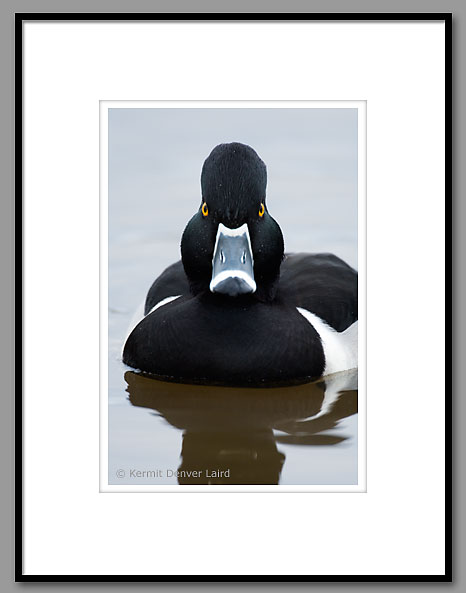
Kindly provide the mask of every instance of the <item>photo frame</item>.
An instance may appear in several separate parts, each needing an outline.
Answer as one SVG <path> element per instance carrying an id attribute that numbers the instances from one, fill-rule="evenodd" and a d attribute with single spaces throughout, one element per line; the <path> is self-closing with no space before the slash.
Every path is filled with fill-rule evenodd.
<path id="1" fill-rule="evenodd" d="M 438 371 L 428 382 L 420 369 L 427 368 L 421 320 L 435 299 L 450 320 L 444 291 L 451 255 L 445 242 L 451 204 L 451 14 L 265 15 L 45 15 L 16 15 L 16 98 L 23 96 L 24 108 L 16 112 L 16 188 L 16 219 L 23 222 L 16 250 L 24 256 L 24 311 L 16 320 L 18 334 L 24 326 L 23 357 L 16 358 L 23 396 L 16 399 L 17 492 L 23 491 L 25 509 L 17 508 L 17 580 L 222 580 L 244 580 L 246 575 L 275 580 L 406 580 L 447 581 L 451 579 L 451 451 L 449 444 L 451 402 L 445 360 L 444 323 L 438 323 L 429 335 Z M 99 110 L 97 100 L 328 100 L 355 99 L 367 101 L 368 392 L 383 394 L 368 400 L 368 492 L 347 494 L 281 493 L 278 500 L 269 493 L 190 493 L 183 499 L 173 493 L 143 495 L 163 497 L 164 516 L 146 518 L 151 500 L 133 500 L 137 493 L 111 494 L 98 491 L 98 409 L 99 367 L 98 340 L 99 314 L 94 291 L 100 287 L 95 251 L 99 234 L 99 153 L 98 148 Z M 209 518 L 225 523 L 218 536 L 228 550 L 242 541 L 247 518 L 235 524 L 240 512 L 257 520 L 258 538 L 263 546 L 271 531 L 266 513 L 275 513 L 278 518 L 304 511 L 311 495 L 328 511 L 330 525 L 345 524 L 350 533 L 360 528 L 356 549 L 367 551 L 373 544 L 375 519 L 395 538 L 395 526 L 404 520 L 406 545 L 419 547 L 408 561 L 401 546 L 390 566 L 373 554 L 343 558 L 347 536 L 336 544 L 337 562 L 330 563 L 311 545 L 318 558 L 311 568 L 303 557 L 304 537 L 281 567 L 271 563 L 275 549 L 271 541 L 254 564 L 245 559 L 236 567 L 216 553 L 208 566 L 196 553 L 188 559 L 189 536 L 179 551 L 187 567 L 180 571 L 176 557 L 165 552 L 177 544 L 170 530 L 171 517 L 180 528 L 193 521 L 195 534 Z M 196 87 L 196 74 L 205 83 L 201 59 L 209 46 L 237 35 L 240 27 L 245 42 L 255 34 L 267 50 L 262 78 L 251 62 L 233 59 L 231 44 L 216 54 L 231 66 L 220 70 L 216 85 Z M 97 524 L 96 541 L 80 561 L 55 545 L 72 535 L 77 546 Z M 390 391 L 385 382 L 387 372 L 403 384 L 401 409 L 387 411 Z M 162 534 L 156 546 L 163 559 L 155 569 L 145 546 L 148 525 Z M 310 49 L 320 49 L 319 40 L 327 50 L 309 65 L 320 86 L 306 85 L 301 76 Z M 140 75 L 151 62 L 149 49 L 163 49 L 162 38 L 173 51 L 161 59 L 151 80 Z M 420 249 L 434 259 L 438 280 L 426 298 L 427 270 Z M 117 545 L 131 534 L 137 537 L 136 551 L 122 562 Z M 322 517 L 313 517 L 313 528 L 328 546 L 331 541 Z M 56 317 L 51 317 L 50 286 L 59 294 Z M 408 316 L 397 296 L 400 282 L 411 312 Z M 280 84 L 272 89 L 271 64 L 278 65 Z M 386 45 L 396 27 L 397 47 L 388 53 Z M 428 508 L 430 523 L 428 538 L 421 526 Z M 408 247 L 416 260 L 415 268 L 404 256 Z M 108 547 L 97 563 L 94 547 Z M 289 42 L 285 47 L 273 48 L 273 38 Z M 86 27 L 86 48 L 76 45 Z M 373 53 L 363 53 L 363 42 L 370 40 Z M 407 335 L 398 341 L 395 320 Z M 402 365 L 386 364 L 398 352 Z M 390 236 L 390 259 L 382 241 Z M 66 514 L 66 508 L 79 509 L 74 519 Z M 196 38 L 198 45 L 189 55 L 185 51 Z M 393 227 L 396 241 L 384 229 L 385 224 Z M 131 89 L 135 96 L 121 96 L 122 88 Z M 436 407 L 419 408 L 424 398 Z M 50 534 L 44 547 L 45 519 Z M 411 423 L 416 424 L 416 440 L 411 437 Z M 120 516 L 123 526 L 115 527 L 114 516 Z M 235 534 L 230 543 L 225 543 L 226 532 Z M 415 52 L 412 47 L 425 47 L 425 55 Z M 378 322 L 389 336 L 381 339 Z M 422 491 L 424 503 L 413 506 Z M 57 72 L 67 79 L 56 85 Z M 121 86 L 119 67 L 127 77 Z M 429 184 L 419 173 L 429 171 Z M 226 501 L 236 509 L 226 514 Z M 421 206 L 424 224 L 417 224 Z M 382 440 L 390 434 L 390 446 Z"/>
<path id="2" fill-rule="evenodd" d="M 192 102 L 104 101 L 100 102 L 101 191 L 101 389 L 100 490 L 104 492 L 275 492 L 365 492 L 366 475 L 365 426 L 365 225 L 366 199 L 365 180 L 366 147 L 365 101 L 300 102 L 256 101 L 196 101 Z M 359 368 L 325 380 L 325 392 L 311 382 L 305 395 L 302 381 L 293 389 L 292 385 L 236 391 L 190 386 L 189 397 L 182 382 L 176 390 L 164 381 L 143 380 L 122 363 L 122 345 L 142 297 L 142 284 L 151 282 L 153 269 L 164 269 L 179 255 L 181 226 L 191 217 L 198 176 L 193 174 L 184 188 L 179 187 L 188 155 L 198 158 L 213 139 L 238 138 L 255 146 L 266 159 L 270 173 L 267 193 L 269 208 L 284 234 L 287 253 L 322 250 L 335 254 L 357 269 L 359 346 Z M 166 446 L 147 453 L 146 439 L 161 439 L 167 424 L 177 428 L 180 421 L 183 426 L 180 442 L 170 454 Z M 141 161 L 157 162 L 166 157 L 165 167 L 146 165 L 153 179 L 136 190 L 141 174 Z M 176 463 L 181 450 L 189 461 L 179 472 Z M 121 188 L 130 186 L 146 198 L 132 197 Z M 128 429 L 131 415 L 138 426 L 138 436 Z M 338 398 L 342 416 L 329 414 Z M 289 190 L 286 199 L 279 201 L 278 187 Z M 160 420 L 156 427 L 146 411 L 155 412 Z M 160 177 L 172 161 L 172 176 Z M 219 473 L 218 464 L 226 463 L 224 480 Z M 273 143 L 279 137 L 281 145 L 274 157 Z M 147 212 L 139 220 L 131 214 L 134 210 Z M 132 243 L 135 247 L 132 263 L 128 257 Z M 173 418 L 174 399 L 181 403 Z M 191 411 L 194 404 L 203 410 L 196 415 Z M 256 422 L 250 405 L 258 406 Z M 172 394 L 166 409 L 166 391 Z M 290 160 L 286 156 L 289 151 L 297 154 Z M 261 341 L 256 347 L 261 351 L 266 347 Z M 122 408 L 123 398 L 132 404 Z M 302 215 L 298 220 L 292 213 L 300 211 Z M 144 409 L 147 423 L 139 416 Z M 157 237 L 165 236 L 163 247 Z M 299 413 L 292 410 L 300 402 Z M 202 417 L 212 417 L 207 425 Z M 245 428 L 251 436 L 244 438 Z"/>

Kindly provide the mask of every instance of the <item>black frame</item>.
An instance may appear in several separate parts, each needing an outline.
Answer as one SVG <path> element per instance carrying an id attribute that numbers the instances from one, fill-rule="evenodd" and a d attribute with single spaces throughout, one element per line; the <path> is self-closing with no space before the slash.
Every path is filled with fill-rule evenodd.
<path id="1" fill-rule="evenodd" d="M 445 319 L 448 337 L 445 354 L 446 372 L 445 432 L 446 436 L 445 479 L 446 504 L 445 511 L 446 536 L 445 553 L 445 575 L 378 575 L 377 579 L 364 575 L 310 575 L 306 578 L 291 575 L 275 576 L 226 576 L 221 580 L 212 576 L 134 575 L 88 575 L 69 575 L 65 578 L 54 575 L 23 575 L 23 528 L 22 505 L 23 482 L 22 475 L 23 441 L 22 420 L 23 411 L 22 400 L 23 389 L 22 380 L 22 335 L 23 331 L 22 308 L 17 307 L 15 314 L 15 333 L 17 337 L 15 348 L 15 520 L 15 582 L 261 582 L 452 582 L 453 575 L 452 554 L 452 336 L 452 133 L 452 13 L 219 13 L 182 13 L 15 13 L 15 252 L 15 295 L 23 295 L 22 268 L 23 257 L 22 198 L 23 111 L 22 107 L 23 85 L 23 22 L 30 21 L 247 21 L 445 21 L 445 136 L 446 144 L 445 157 L 446 235 L 449 239 L 446 244 L 446 294 L 448 298 Z"/>

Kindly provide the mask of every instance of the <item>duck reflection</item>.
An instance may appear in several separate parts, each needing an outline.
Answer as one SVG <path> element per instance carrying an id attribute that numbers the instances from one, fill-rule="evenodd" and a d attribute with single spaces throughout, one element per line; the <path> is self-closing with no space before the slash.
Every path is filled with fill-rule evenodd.
<path id="1" fill-rule="evenodd" d="M 181 462 L 177 474 L 178 484 L 200 485 L 207 484 L 266 485 L 279 483 L 285 455 L 276 448 L 279 443 L 312 446 L 333 445 L 343 442 L 347 437 L 324 432 L 336 427 L 340 419 L 357 413 L 357 370 L 336 374 L 319 381 L 298 386 L 269 388 L 239 388 L 181 384 L 165 382 L 131 371 L 125 373 L 130 404 L 154 410 L 171 425 L 183 431 Z"/>

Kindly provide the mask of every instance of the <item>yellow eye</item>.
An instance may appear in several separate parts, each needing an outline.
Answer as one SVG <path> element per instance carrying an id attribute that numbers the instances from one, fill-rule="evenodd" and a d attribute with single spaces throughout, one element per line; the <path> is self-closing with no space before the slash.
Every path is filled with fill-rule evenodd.
<path id="1" fill-rule="evenodd" d="M 259 217 L 263 217 L 265 210 L 264 204 L 262 203 L 261 202 L 260 208 L 258 213 L 259 215 Z"/>
<path id="2" fill-rule="evenodd" d="M 204 202 L 201 209 L 202 213 L 204 217 L 207 217 L 209 212 L 208 213 L 208 208 L 206 202 Z"/>

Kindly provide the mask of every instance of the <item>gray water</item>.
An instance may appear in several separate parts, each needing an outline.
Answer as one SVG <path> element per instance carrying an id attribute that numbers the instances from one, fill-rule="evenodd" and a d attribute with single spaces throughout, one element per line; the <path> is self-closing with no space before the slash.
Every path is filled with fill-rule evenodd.
<path id="1" fill-rule="evenodd" d="M 154 279 L 169 265 L 179 258 L 179 243 L 184 226 L 200 205 L 200 167 L 212 148 L 221 142 L 240 141 L 254 147 L 268 168 L 267 208 L 282 227 L 287 251 L 333 252 L 357 269 L 357 110 L 350 109 L 111 109 L 109 113 L 109 366 L 109 484 L 236 484 L 357 484 L 357 373 L 348 373 L 334 379 L 303 386 L 274 389 L 237 389 L 180 385 L 161 382 L 135 374 L 120 361 L 121 348 L 131 319 Z"/>

